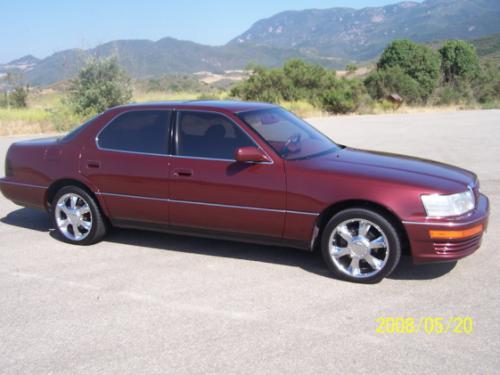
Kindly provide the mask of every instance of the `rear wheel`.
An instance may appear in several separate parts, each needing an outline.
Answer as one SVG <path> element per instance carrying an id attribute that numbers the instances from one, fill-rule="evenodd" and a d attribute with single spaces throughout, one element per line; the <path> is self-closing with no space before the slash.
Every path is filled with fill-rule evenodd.
<path id="1" fill-rule="evenodd" d="M 105 235 L 107 230 L 106 225 L 99 208 L 93 197 L 84 190 L 75 186 L 67 186 L 60 189 L 55 196 L 52 205 L 52 217 L 55 228 L 62 239 L 66 242 L 81 245 L 89 245 L 98 242 Z"/>
<path id="2" fill-rule="evenodd" d="M 401 254 L 401 242 L 398 234 L 393 224 L 382 215 L 372 210 L 355 208 L 342 211 L 331 218 L 323 232 L 321 245 L 323 258 L 331 271 L 338 277 L 345 280 L 363 283 L 374 283 L 389 275 L 399 262 Z"/>

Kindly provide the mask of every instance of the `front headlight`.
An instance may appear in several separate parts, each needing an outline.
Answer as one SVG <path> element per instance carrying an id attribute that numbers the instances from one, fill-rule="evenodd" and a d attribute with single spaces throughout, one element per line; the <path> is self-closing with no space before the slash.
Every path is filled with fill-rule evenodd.
<path id="1" fill-rule="evenodd" d="M 421 198 L 428 217 L 441 217 L 456 216 L 464 214 L 475 208 L 475 200 L 473 192 L 470 190 L 467 191 L 450 195 L 441 195 L 437 194 L 427 195 L 422 195 Z"/>

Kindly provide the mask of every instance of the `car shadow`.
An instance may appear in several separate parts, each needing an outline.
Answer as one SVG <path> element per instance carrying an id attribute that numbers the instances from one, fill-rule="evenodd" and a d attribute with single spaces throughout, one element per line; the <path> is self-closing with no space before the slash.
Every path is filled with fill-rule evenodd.
<path id="1" fill-rule="evenodd" d="M 211 256 L 247 260 L 296 267 L 315 274 L 326 277 L 332 277 L 324 264 L 319 251 L 312 253 L 291 248 L 259 245 L 228 241 L 169 234 L 130 229 L 113 228 L 111 232 L 105 237 L 104 241 L 122 244 L 131 245 L 168 251 L 183 252 Z M 416 266 L 412 264 L 410 257 L 403 256 L 399 265 L 389 277 L 390 279 L 405 280 L 428 280 L 440 277 L 449 272 L 455 267 L 457 262 L 428 264 Z M 52 237 L 57 238 L 58 236 L 51 226 L 48 214 L 42 211 L 25 208 L 21 208 L 6 215 L 0 221 L 5 224 L 43 232 L 49 232 Z"/>
<path id="2" fill-rule="evenodd" d="M 450 272 L 455 267 L 457 263 L 456 261 L 446 262 L 432 263 L 417 265 L 413 264 L 410 256 L 403 256 L 399 264 L 393 272 L 388 278 L 399 280 L 426 280 L 438 278 Z"/>

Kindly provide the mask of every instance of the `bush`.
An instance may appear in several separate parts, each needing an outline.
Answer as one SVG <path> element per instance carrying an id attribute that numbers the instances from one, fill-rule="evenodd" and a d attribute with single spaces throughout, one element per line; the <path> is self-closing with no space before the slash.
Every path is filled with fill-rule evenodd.
<path id="1" fill-rule="evenodd" d="M 364 92 L 364 87 L 361 81 L 353 79 L 347 79 L 343 78 L 338 80 L 326 91 L 322 94 L 321 99 L 322 108 L 328 112 L 337 113 L 347 113 L 356 111 L 360 103 L 360 99 Z"/>
<path id="2" fill-rule="evenodd" d="M 9 93 L 5 92 L 5 93 L 0 94 L 0 108 L 5 108 L 9 107 L 16 108 L 27 108 L 27 101 L 29 93 L 29 88 L 22 86 L 17 86 Z"/>
<path id="3" fill-rule="evenodd" d="M 132 97 L 132 92 L 130 84 L 130 78 L 119 65 L 116 58 L 111 58 L 102 60 L 91 60 L 87 64 L 79 73 L 76 79 L 71 82 L 70 93 L 68 102 L 72 107 L 75 113 L 81 116 L 90 116 L 102 112 L 108 108 L 129 102 Z"/>
<path id="4" fill-rule="evenodd" d="M 262 66 L 253 66 L 251 75 L 249 79 L 237 85 L 231 90 L 230 95 L 234 97 L 238 97 L 244 100 L 251 100 L 278 103 L 286 98 L 287 85 L 285 82 L 285 76 L 282 69 L 268 69 Z"/>
<path id="5" fill-rule="evenodd" d="M 284 99 L 288 101 L 309 100 L 313 100 L 317 97 L 319 92 L 322 87 L 322 81 L 327 72 L 326 69 L 319 65 L 313 64 L 297 59 L 293 59 L 286 61 L 283 68 L 284 80 L 284 90 L 282 94 Z"/>
<path id="6" fill-rule="evenodd" d="M 28 87 L 20 86 L 16 86 L 13 90 L 8 96 L 9 96 L 9 101 L 11 106 L 15 108 L 26 108 L 27 106 L 27 101 L 28 97 L 29 89 Z"/>
<path id="7" fill-rule="evenodd" d="M 444 82 L 449 83 L 455 82 L 461 80 L 469 82 L 478 76 L 479 72 L 479 59 L 476 53 L 474 46 L 462 40 L 451 40 L 446 42 L 439 50 L 441 58 L 441 66 Z"/>
<path id="8" fill-rule="evenodd" d="M 56 131 L 61 132 L 65 132 L 70 130 L 84 122 L 85 116 L 79 115 L 74 112 L 71 106 L 70 106 L 65 103 L 61 103 L 51 110 L 50 115 L 50 119 L 52 124 Z"/>
<path id="9" fill-rule="evenodd" d="M 477 101 L 482 104 L 486 104 L 490 105 L 500 100 L 500 64 L 492 62 L 488 62 L 483 66 L 478 75 L 471 83 L 473 88 L 474 94 Z"/>
<path id="10" fill-rule="evenodd" d="M 377 64 L 377 68 L 381 70 L 398 67 L 407 75 L 417 83 L 419 87 L 418 91 L 421 100 L 426 101 L 430 96 L 439 83 L 440 75 L 440 58 L 438 53 L 427 47 L 413 42 L 409 40 L 395 40 L 389 44 L 383 52 Z"/>
<path id="11" fill-rule="evenodd" d="M 393 67 L 389 67 L 384 69 L 380 69 L 372 73 L 365 79 L 364 83 L 369 94 L 376 99 L 383 99 L 393 93 L 397 93 L 403 98 L 405 102 L 412 104 L 419 103 L 424 95 L 418 82 L 404 72 L 402 68 L 397 66 Z"/>

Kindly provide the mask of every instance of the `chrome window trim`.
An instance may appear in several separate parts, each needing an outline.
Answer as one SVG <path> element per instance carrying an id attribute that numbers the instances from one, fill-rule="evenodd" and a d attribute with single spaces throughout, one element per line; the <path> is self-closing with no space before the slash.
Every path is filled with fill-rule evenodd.
<path id="1" fill-rule="evenodd" d="M 253 138 L 232 119 L 224 113 L 222 112 L 207 110 L 185 109 L 177 109 L 173 107 L 172 108 L 150 109 L 133 109 L 121 112 L 110 119 L 95 136 L 95 140 L 96 148 L 101 151 L 115 152 L 119 153 L 151 156 L 170 157 L 190 159 L 201 160 L 223 161 L 236 163 L 236 159 L 227 159 L 217 158 L 199 157 L 173 154 L 172 150 L 168 150 L 168 153 L 164 154 L 149 153 L 136 151 L 131 151 L 116 149 L 101 147 L 99 144 L 99 136 L 111 123 L 121 116 L 131 112 L 158 111 L 170 111 L 173 115 L 177 116 L 179 112 L 185 111 L 218 114 L 225 117 L 242 131 L 254 144 L 257 148 L 264 152 L 264 153 L 270 160 L 270 162 L 256 162 L 252 164 L 266 164 L 270 165 L 274 164 L 274 160 Z M 177 119 L 176 117 L 174 126 L 177 126 Z"/>
<path id="2" fill-rule="evenodd" d="M 32 184 L 17 182 L 11 181 L 4 179 L 0 179 L 0 184 L 8 184 L 12 185 L 28 187 L 42 189 L 47 189 L 48 187 L 49 186 L 44 186 Z"/>
<path id="3" fill-rule="evenodd" d="M 275 163 L 272 157 L 256 142 L 254 138 L 249 135 L 247 131 L 246 131 L 237 123 L 233 119 L 223 112 L 221 112 L 210 110 L 188 109 L 181 108 L 176 110 L 175 126 L 177 132 L 178 121 L 178 117 L 181 112 L 190 112 L 207 113 L 220 115 L 224 117 L 245 134 L 257 148 L 263 152 L 270 160 L 270 162 L 266 162 L 252 163 L 255 164 L 266 164 L 271 165 Z M 229 161 L 236 162 L 236 159 L 229 159 L 215 158 L 201 157 L 182 155 L 177 154 L 178 150 L 176 150 L 176 155 L 171 154 L 171 156 L 188 158 L 204 160 L 214 160 Z"/>
<path id="4" fill-rule="evenodd" d="M 171 156 L 169 149 L 167 153 L 163 154 L 142 152 L 138 151 L 132 151 L 101 147 L 99 144 L 99 137 L 104 130 L 112 123 L 117 119 L 122 116 L 131 112 L 164 111 L 175 112 L 174 108 L 162 108 L 158 109 L 133 109 L 124 111 L 119 113 L 109 120 L 101 129 L 95 136 L 95 143 L 98 150 L 116 152 L 130 154 L 134 154 L 154 156 L 161 156 L 166 157 Z"/>
<path id="5" fill-rule="evenodd" d="M 214 203 L 191 201 L 164 198 L 148 197 L 136 195 L 121 194 L 115 193 L 99 192 L 95 192 L 96 195 L 127 198 L 137 199 L 158 201 L 174 203 L 183 204 L 201 205 L 206 206 L 226 208 L 230 208 L 245 209 L 250 210 L 271 212 L 292 214 L 314 216 L 318 216 L 319 213 L 281 209 L 265 208 L 256 207 Z"/>

